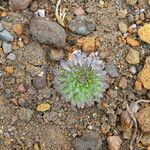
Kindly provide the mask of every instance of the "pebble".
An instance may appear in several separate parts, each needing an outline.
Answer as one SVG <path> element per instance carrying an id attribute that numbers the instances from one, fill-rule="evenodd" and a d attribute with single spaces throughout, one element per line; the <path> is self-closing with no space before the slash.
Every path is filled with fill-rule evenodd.
<path id="1" fill-rule="evenodd" d="M 126 0 L 126 3 L 133 6 L 137 3 L 137 0 Z"/>
<path id="2" fill-rule="evenodd" d="M 41 77 L 37 76 L 38 77 L 34 77 L 33 82 L 34 87 L 37 89 L 41 89 L 45 87 L 46 85 L 46 81 L 45 77 Z"/>
<path id="3" fill-rule="evenodd" d="M 120 146 L 122 142 L 122 141 L 119 136 L 109 136 L 107 139 L 108 145 L 108 149 L 111 150 L 120 150 Z"/>
<path id="4" fill-rule="evenodd" d="M 95 50 L 96 44 L 96 40 L 94 36 L 90 37 L 84 37 L 77 40 L 77 45 L 81 47 L 82 47 L 82 49 L 86 52 L 90 52 L 91 50 L 91 52 Z"/>
<path id="5" fill-rule="evenodd" d="M 0 24 L 0 32 L 3 31 L 3 27 L 1 23 Z"/>
<path id="6" fill-rule="evenodd" d="M 5 66 L 5 71 L 7 75 L 11 75 L 14 71 L 14 70 L 13 66 L 7 66 L 6 68 Z"/>
<path id="7" fill-rule="evenodd" d="M 150 5 L 150 0 L 146 0 L 148 1 L 148 5 Z"/>
<path id="8" fill-rule="evenodd" d="M 46 103 L 42 103 L 38 105 L 36 109 L 36 110 L 40 112 L 44 112 L 50 109 L 50 104 Z"/>
<path id="9" fill-rule="evenodd" d="M 78 34 L 85 35 L 92 33 L 96 26 L 96 24 L 94 20 L 83 15 L 78 15 L 80 16 L 76 16 L 74 20 L 72 20 L 69 24 L 69 29 L 73 32 Z"/>
<path id="10" fill-rule="evenodd" d="M 128 17 L 128 22 L 130 22 L 130 23 L 134 22 L 134 16 L 131 14 L 129 14 Z"/>
<path id="11" fill-rule="evenodd" d="M 110 126 L 108 123 L 105 122 L 101 124 L 101 130 L 103 134 L 107 134 L 109 131 L 111 127 Z"/>
<path id="12" fill-rule="evenodd" d="M 11 54 L 8 54 L 7 58 L 13 61 L 16 60 L 16 55 L 13 53 L 9 53 Z"/>
<path id="13" fill-rule="evenodd" d="M 118 73 L 116 65 L 112 63 L 108 63 L 108 65 L 107 63 L 105 69 L 111 77 L 118 77 L 119 75 L 119 73 Z"/>
<path id="14" fill-rule="evenodd" d="M 85 13 L 85 11 L 81 8 L 83 7 L 77 7 L 76 9 L 75 7 L 74 14 L 78 16 L 79 15 L 84 15 Z"/>
<path id="15" fill-rule="evenodd" d="M 23 26 L 20 24 L 14 24 L 12 28 L 13 32 L 17 34 L 17 35 L 21 35 L 23 32 Z"/>
<path id="16" fill-rule="evenodd" d="M 4 30 L 0 32 L 0 39 L 8 42 L 11 41 L 13 41 L 14 38 L 13 37 L 7 30 Z"/>
<path id="17" fill-rule="evenodd" d="M 31 4 L 32 0 L 22 0 L 24 1 L 16 0 L 10 0 L 9 3 L 11 8 L 15 11 L 24 10 L 25 9 Z"/>
<path id="18" fill-rule="evenodd" d="M 136 117 L 138 121 L 140 127 L 143 132 L 148 132 L 149 134 L 150 130 L 150 106 L 145 108 L 139 110 L 139 111 L 136 115 Z"/>
<path id="19" fill-rule="evenodd" d="M 52 45 L 59 47 L 61 47 L 65 46 L 66 34 L 65 30 L 57 23 L 43 18 L 39 18 L 41 19 L 33 19 L 31 22 L 30 27 L 30 31 L 33 37 L 34 37 L 41 43 Z"/>
<path id="20" fill-rule="evenodd" d="M 131 49 L 130 49 L 126 57 L 126 61 L 130 64 L 138 64 L 140 61 L 140 54 L 137 50 Z"/>
<path id="21" fill-rule="evenodd" d="M 126 24 L 123 22 L 119 22 L 119 29 L 122 33 L 126 33 L 128 29 Z"/>
<path id="22" fill-rule="evenodd" d="M 127 15 L 127 10 L 125 8 L 124 10 L 122 9 L 118 11 L 118 18 L 125 18 Z"/>
<path id="23" fill-rule="evenodd" d="M 44 19 L 45 15 L 45 9 L 40 9 L 36 11 L 35 14 L 37 16 L 43 17 Z"/>
<path id="24" fill-rule="evenodd" d="M 122 112 L 121 115 L 121 125 L 123 132 L 123 137 L 126 139 L 130 139 L 132 132 L 132 127 L 133 123 L 129 115 L 127 110 L 126 110 Z"/>
<path id="25" fill-rule="evenodd" d="M 129 70 L 133 75 L 137 73 L 137 70 L 133 65 Z"/>
<path id="26" fill-rule="evenodd" d="M 129 45 L 135 47 L 135 46 L 139 46 L 140 44 L 138 41 L 130 37 L 126 37 L 128 38 L 126 40 Z"/>
<path id="27" fill-rule="evenodd" d="M 146 134 L 144 134 L 141 139 L 141 143 L 145 146 L 150 146 L 150 133 Z"/>
<path id="28" fill-rule="evenodd" d="M 25 93 L 26 91 L 26 90 L 23 84 L 20 84 L 17 88 L 17 92 L 21 93 Z"/>
<path id="29" fill-rule="evenodd" d="M 50 49 L 50 51 L 48 53 L 51 60 L 59 61 L 63 59 L 65 56 L 64 51 L 61 49 Z"/>
<path id="30" fill-rule="evenodd" d="M 126 89 L 128 84 L 127 78 L 125 77 L 121 77 L 119 84 L 119 87 L 123 88 L 121 89 Z"/>
<path id="31" fill-rule="evenodd" d="M 149 89 L 150 91 L 150 64 L 145 64 L 143 69 L 139 72 L 137 79 L 137 81 L 141 82 L 143 85 L 145 89 Z"/>
<path id="32" fill-rule="evenodd" d="M 83 136 L 74 140 L 73 143 L 74 148 L 77 150 L 92 150 L 101 149 L 102 147 L 101 139 L 100 138 L 97 133 L 91 132 L 92 133 L 84 134 L 83 135 Z"/>
<path id="33" fill-rule="evenodd" d="M 145 24 L 145 25 L 139 28 L 138 33 L 139 36 L 141 40 L 149 44 L 150 44 L 150 24 Z"/>
<path id="34" fill-rule="evenodd" d="M 2 46 L 3 48 L 3 50 L 5 54 L 9 54 L 12 50 L 12 45 L 6 42 L 3 42 Z"/>

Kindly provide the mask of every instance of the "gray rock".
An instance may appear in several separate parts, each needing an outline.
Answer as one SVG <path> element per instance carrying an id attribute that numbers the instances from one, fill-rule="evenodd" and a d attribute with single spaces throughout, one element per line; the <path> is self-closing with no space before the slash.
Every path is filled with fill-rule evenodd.
<path id="1" fill-rule="evenodd" d="M 0 24 L 0 33 L 3 29 L 3 27 L 1 23 Z"/>
<path id="2" fill-rule="evenodd" d="M 11 44 L 7 43 L 8 42 L 3 42 L 2 46 L 5 54 L 9 54 L 12 50 L 12 48 Z"/>
<path id="3" fill-rule="evenodd" d="M 61 47 L 65 46 L 66 33 L 65 31 L 58 23 L 50 21 L 51 20 L 47 20 L 43 18 L 44 19 L 39 18 L 41 19 L 35 19 L 31 22 L 30 26 L 30 30 L 32 35 L 33 36 L 41 43 L 52 45 L 56 46 Z"/>
<path id="4" fill-rule="evenodd" d="M 85 16 L 76 16 L 76 18 L 70 22 L 69 27 L 70 30 L 75 33 L 83 35 L 86 35 L 92 32 L 95 28 L 96 24 L 94 20 L 89 18 Z"/>
<path id="5" fill-rule="evenodd" d="M 14 11 L 23 10 L 25 9 L 31 4 L 32 0 L 22 0 L 24 1 L 16 0 L 10 0 L 9 2 L 10 6 Z"/>
<path id="6" fill-rule="evenodd" d="M 31 64 L 35 66 L 42 66 L 47 64 L 46 61 L 45 57 L 45 53 L 41 46 L 38 44 L 33 42 L 33 43 L 30 44 L 22 48 L 17 51 L 15 51 L 15 52 L 18 62 L 22 64 L 22 65 L 26 65 L 26 66 L 30 64 Z"/>
<path id="7" fill-rule="evenodd" d="M 86 134 L 84 135 L 80 138 L 74 140 L 73 143 L 74 146 L 76 150 L 100 150 L 102 147 L 101 139 L 99 137 L 96 133 L 88 133 L 90 134 Z"/>
<path id="8" fill-rule="evenodd" d="M 40 77 L 38 76 L 34 78 L 33 81 L 33 86 L 37 89 L 43 89 L 46 85 L 46 78 L 44 77 Z"/>
<path id="9" fill-rule="evenodd" d="M 0 32 L 0 39 L 8 42 L 11 41 L 13 41 L 14 38 L 13 37 L 7 30 L 2 30 L 4 31 Z"/>
<path id="10" fill-rule="evenodd" d="M 116 65 L 112 63 L 108 63 L 108 65 L 107 63 L 105 69 L 111 77 L 118 77 L 119 75 L 119 73 L 118 73 Z"/>
<path id="11" fill-rule="evenodd" d="M 7 57 L 9 59 L 13 61 L 16 60 L 16 55 L 14 53 L 10 53 Z"/>

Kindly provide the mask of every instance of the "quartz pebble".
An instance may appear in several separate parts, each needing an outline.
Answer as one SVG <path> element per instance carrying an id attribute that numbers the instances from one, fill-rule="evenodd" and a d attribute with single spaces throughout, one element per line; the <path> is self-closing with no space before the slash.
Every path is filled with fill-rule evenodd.
<path id="1" fill-rule="evenodd" d="M 11 41 L 13 41 L 13 36 L 6 30 L 4 30 L 0 32 L 0 39 L 8 42 Z"/>
<path id="2" fill-rule="evenodd" d="M 3 42 L 3 46 L 2 44 L 3 48 L 3 50 L 5 54 L 9 54 L 12 50 L 12 48 L 11 44 L 7 43 L 8 42 Z"/>
<path id="3" fill-rule="evenodd" d="M 9 59 L 13 61 L 16 60 L 16 55 L 14 53 L 10 53 L 7 57 Z"/>

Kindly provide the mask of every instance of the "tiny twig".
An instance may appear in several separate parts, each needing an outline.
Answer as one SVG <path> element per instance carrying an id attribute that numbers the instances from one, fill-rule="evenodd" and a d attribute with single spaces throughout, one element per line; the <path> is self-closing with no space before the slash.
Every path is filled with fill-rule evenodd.
<path id="1" fill-rule="evenodd" d="M 0 5 L 0 10 L 7 11 L 7 9 L 1 6 Z"/>
<path id="2" fill-rule="evenodd" d="M 66 9 L 65 8 L 63 9 L 60 8 L 59 10 L 59 8 L 61 1 L 62 0 L 58 0 L 56 6 L 55 15 L 58 22 L 58 23 L 64 27 L 65 25 L 64 21 L 66 14 Z"/>
<path id="3" fill-rule="evenodd" d="M 132 147 L 134 140 L 135 142 L 136 137 L 137 129 L 138 128 L 137 121 L 134 115 L 134 114 L 130 109 L 128 105 L 127 106 L 127 110 L 130 116 L 133 121 L 134 127 L 135 127 L 132 137 L 130 144 L 130 150 L 133 150 L 133 145 Z"/>

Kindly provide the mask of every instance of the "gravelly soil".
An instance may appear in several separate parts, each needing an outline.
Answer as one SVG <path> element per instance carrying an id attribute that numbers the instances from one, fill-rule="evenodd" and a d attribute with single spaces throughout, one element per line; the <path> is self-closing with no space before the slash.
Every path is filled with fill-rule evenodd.
<path id="1" fill-rule="evenodd" d="M 87 1 L 81 0 L 67 0 L 63 2 L 62 6 L 67 8 L 66 23 L 65 27 L 63 27 L 67 35 L 67 39 L 64 47 L 60 48 L 50 45 L 42 44 L 33 37 L 31 35 L 30 24 L 35 17 L 33 13 L 39 9 L 46 9 L 46 18 L 52 21 L 56 21 L 55 12 L 56 0 L 37 0 L 37 5 L 32 2 L 30 7 L 25 10 L 17 12 L 10 10 L 7 1 L 0 1 L 0 5 L 6 8 L 9 10 L 7 16 L 1 17 L 1 22 L 4 28 L 8 30 L 12 34 L 16 41 L 11 42 L 16 59 L 15 61 L 9 60 L 5 54 L 0 49 L 0 137 L 0 150 L 7 150 L 69 150 L 73 149 L 82 150 L 107 150 L 108 148 L 107 138 L 110 136 L 115 135 L 119 136 L 122 141 L 120 148 L 122 150 L 128 150 L 132 136 L 130 135 L 127 139 L 123 135 L 123 129 L 121 125 L 121 113 L 126 110 L 126 104 L 130 104 L 132 101 L 136 101 L 140 99 L 149 99 L 150 95 L 149 90 L 143 89 L 140 91 L 136 91 L 134 85 L 138 74 L 144 65 L 145 59 L 150 53 L 148 44 L 141 42 L 139 46 L 133 48 L 140 52 L 140 62 L 134 65 L 129 64 L 126 60 L 126 56 L 131 48 L 130 45 L 119 40 L 122 34 L 118 27 L 119 22 L 123 21 L 129 26 L 136 22 L 130 20 L 129 16 L 131 15 L 135 16 L 139 9 L 144 9 L 146 14 L 150 10 L 146 0 L 138 0 L 139 4 L 134 7 L 122 0 L 105 0 L 105 5 L 99 6 L 100 1 L 92 0 Z M 100 43 L 94 50 L 99 52 L 101 58 L 109 66 L 113 65 L 114 69 L 118 74 L 114 77 L 110 72 L 110 88 L 104 93 L 104 97 L 101 103 L 97 103 L 93 106 L 82 109 L 74 108 L 68 103 L 62 100 L 59 94 L 53 89 L 51 69 L 57 65 L 59 65 L 59 61 L 54 61 L 49 53 L 53 50 L 63 50 L 63 55 L 67 56 L 68 53 L 74 49 L 79 48 L 75 41 L 84 36 L 75 34 L 68 29 L 68 24 L 75 16 L 73 11 L 77 4 L 85 11 L 85 15 L 95 20 L 96 24 L 96 29 L 87 36 L 96 36 Z M 12 30 L 12 24 L 23 24 L 23 33 L 20 35 L 16 35 Z M 39 112 L 36 110 L 37 106 L 42 103 L 46 103 L 50 104 L 50 108 L 44 112 Z M 133 147 L 137 150 L 143 149 L 147 149 L 148 146 L 144 146 L 139 142 L 134 141 Z M 118 13 L 120 9 L 127 10 L 128 14 L 123 18 L 119 18 Z M 10 66 L 14 69 L 12 74 L 6 74 L 6 66 Z M 144 18 L 138 26 L 140 26 L 149 21 L 149 19 Z M 38 80 L 38 74 L 42 72 L 45 77 Z M 140 109 L 145 108 L 149 104 L 141 103 Z M 135 75 L 129 70 L 133 66 L 136 70 Z M 132 33 L 132 37 L 139 39 L 136 33 Z M 142 132 L 139 127 L 137 137 L 141 135 Z M 55 53 L 53 57 L 58 59 L 57 53 Z M 134 126 L 132 126 L 132 133 L 134 129 Z M 70 44 L 71 41 L 76 44 Z M 0 42 L 0 48 L 2 47 Z"/>

